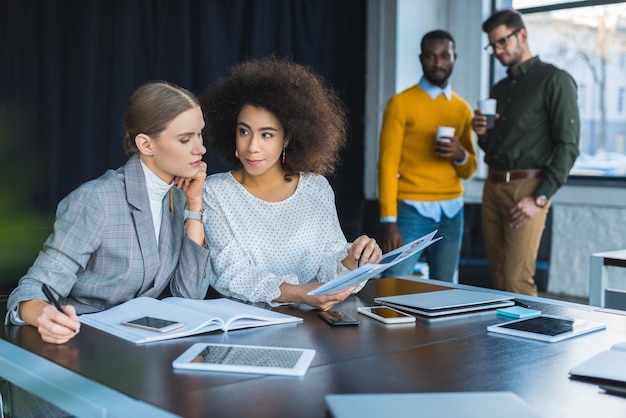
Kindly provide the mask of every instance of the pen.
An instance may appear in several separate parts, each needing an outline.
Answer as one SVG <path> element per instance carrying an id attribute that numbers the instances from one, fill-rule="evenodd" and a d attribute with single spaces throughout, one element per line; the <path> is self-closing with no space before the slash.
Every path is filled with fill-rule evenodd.
<path id="1" fill-rule="evenodd" d="M 514 301 L 515 305 L 528 309 L 529 307 L 529 305 L 527 305 L 524 303 L 516 299 L 514 299 Z"/>
<path id="2" fill-rule="evenodd" d="M 42 284 L 42 290 L 44 294 L 48 300 L 50 302 L 55 306 L 58 311 L 64 314 L 66 314 L 65 313 L 58 301 L 54 296 L 47 285 L 45 284 L 46 283 Z"/>
<path id="3" fill-rule="evenodd" d="M 44 283 L 42 285 L 42 290 L 48 301 L 52 303 L 58 311 L 66 315 L 67 315 L 62 308 L 57 299 L 52 293 L 48 286 Z M 76 329 L 72 330 L 76 333 L 79 331 Z"/>

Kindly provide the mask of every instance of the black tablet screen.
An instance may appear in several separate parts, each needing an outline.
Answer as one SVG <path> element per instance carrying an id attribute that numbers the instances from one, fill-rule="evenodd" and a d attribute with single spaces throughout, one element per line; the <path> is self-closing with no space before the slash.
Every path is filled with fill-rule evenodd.
<path id="1" fill-rule="evenodd" d="M 502 328 L 506 328 L 546 335 L 553 336 L 574 331 L 573 330 L 574 321 L 566 319 L 541 316 L 539 317 L 532 318 L 522 321 L 520 321 L 501 326 Z"/>

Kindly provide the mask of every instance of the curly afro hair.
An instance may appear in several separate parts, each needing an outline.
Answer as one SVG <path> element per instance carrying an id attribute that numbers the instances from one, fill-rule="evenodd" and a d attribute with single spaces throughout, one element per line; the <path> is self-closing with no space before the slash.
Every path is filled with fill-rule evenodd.
<path id="1" fill-rule="evenodd" d="M 205 130 L 209 146 L 224 160 L 237 164 L 239 160 L 235 156 L 235 138 L 238 115 L 243 107 L 247 105 L 263 108 L 273 113 L 281 123 L 289 141 L 286 151 L 286 161 L 283 165 L 286 181 L 296 172 L 310 172 L 322 175 L 332 174 L 339 160 L 339 152 L 346 143 L 347 121 L 347 112 L 344 105 L 333 90 L 325 86 L 321 77 L 315 74 L 309 67 L 283 59 L 270 57 L 262 59 L 245 61 L 232 67 L 228 75 L 218 79 L 199 96 L 206 124 Z"/>

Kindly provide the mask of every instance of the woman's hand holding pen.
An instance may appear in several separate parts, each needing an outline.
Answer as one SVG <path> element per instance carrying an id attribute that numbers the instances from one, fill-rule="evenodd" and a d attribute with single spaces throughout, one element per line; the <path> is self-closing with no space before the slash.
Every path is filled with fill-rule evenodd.
<path id="1" fill-rule="evenodd" d="M 54 306 L 49 305 L 43 308 L 42 314 L 37 319 L 39 333 L 44 341 L 52 343 L 61 344 L 66 342 L 76 335 L 80 329 L 80 322 L 73 306 L 67 305 L 63 307 L 63 313 L 59 312 Z"/>
<path id="2" fill-rule="evenodd" d="M 36 327 L 43 341 L 56 344 L 62 344 L 68 341 L 78 333 L 80 329 L 80 323 L 74 307 L 69 305 L 62 307 L 63 312 L 61 312 L 54 306 L 40 299 L 34 299 L 21 302 L 19 306 L 19 312 L 21 319 Z"/>
<path id="3" fill-rule="evenodd" d="M 358 237 L 349 248 L 347 257 L 341 263 L 348 269 L 353 270 L 363 264 L 370 263 L 374 264 L 382 262 L 382 251 L 376 241 L 376 240 L 365 235 Z"/>

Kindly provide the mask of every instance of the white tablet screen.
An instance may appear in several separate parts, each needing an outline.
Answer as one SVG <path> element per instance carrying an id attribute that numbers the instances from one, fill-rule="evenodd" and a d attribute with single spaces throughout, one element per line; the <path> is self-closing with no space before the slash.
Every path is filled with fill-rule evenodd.
<path id="1" fill-rule="evenodd" d="M 315 350 L 276 347 L 222 344 L 216 344 L 196 343 L 172 363 L 175 368 L 235 372 L 290 375 L 303 375 L 308 368 L 315 354 Z"/>
<path id="2" fill-rule="evenodd" d="M 605 328 L 605 324 L 573 318 L 544 315 L 527 319 L 516 320 L 495 325 L 488 326 L 488 331 L 512 335 L 551 342 L 559 341 L 568 338 Z"/>

